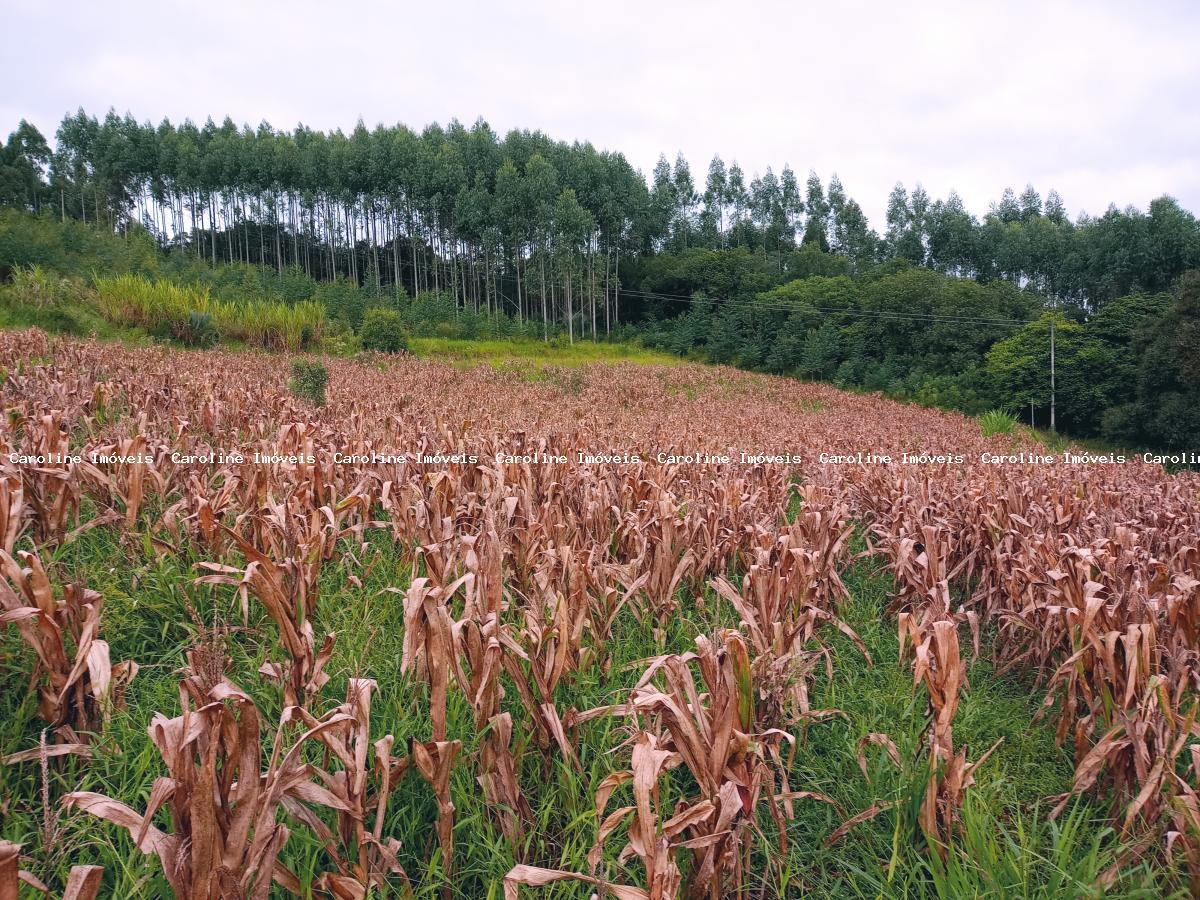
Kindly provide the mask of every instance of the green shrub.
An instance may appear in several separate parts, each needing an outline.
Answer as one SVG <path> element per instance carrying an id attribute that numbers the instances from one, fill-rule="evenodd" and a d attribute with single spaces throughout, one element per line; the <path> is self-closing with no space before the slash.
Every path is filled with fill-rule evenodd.
<path id="1" fill-rule="evenodd" d="M 1003 410 L 993 409 L 980 416 L 980 423 L 983 436 L 988 437 L 998 434 L 1013 435 L 1017 424 L 1015 417 Z"/>
<path id="2" fill-rule="evenodd" d="M 289 389 L 293 395 L 307 400 L 317 406 L 323 406 L 325 402 L 325 394 L 328 381 L 328 372 L 325 366 L 318 362 L 303 360 L 293 360 L 291 367 L 293 377 L 289 382 Z"/>
<path id="3" fill-rule="evenodd" d="M 322 305 L 330 319 L 340 322 L 354 329 L 360 329 L 365 309 L 365 299 L 357 284 L 339 275 L 335 280 L 318 284 L 312 298 Z"/>
<path id="4" fill-rule="evenodd" d="M 366 349 L 389 353 L 399 353 L 408 351 L 408 339 L 401 314 L 395 311 L 382 308 L 372 308 L 364 315 L 360 333 L 361 345 Z"/>
<path id="5" fill-rule="evenodd" d="M 321 351 L 325 354 L 340 357 L 349 357 L 353 356 L 363 349 L 361 341 L 351 328 L 342 321 L 334 319 L 321 340 Z"/>
<path id="6" fill-rule="evenodd" d="M 211 348 L 219 342 L 219 332 L 215 326 L 211 313 L 193 311 L 189 314 L 186 327 L 179 336 L 180 340 L 189 347 Z"/>

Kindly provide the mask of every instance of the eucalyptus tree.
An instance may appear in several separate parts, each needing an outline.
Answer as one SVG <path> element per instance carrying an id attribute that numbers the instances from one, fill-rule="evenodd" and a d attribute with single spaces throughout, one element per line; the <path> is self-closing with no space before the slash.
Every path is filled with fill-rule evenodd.
<path id="1" fill-rule="evenodd" d="M 1028 222 L 1043 215 L 1043 205 L 1041 197 L 1032 184 L 1028 184 L 1017 200 L 1020 212 L 1020 218 L 1022 222 Z"/>
<path id="2" fill-rule="evenodd" d="M 1068 224 L 1068 218 L 1064 202 L 1058 192 L 1052 189 L 1047 196 L 1044 209 L 1044 216 L 1054 224 L 1059 225 Z"/>
<path id="3" fill-rule="evenodd" d="M 745 214 L 749 204 L 749 198 L 744 173 L 738 162 L 734 160 L 730 167 L 728 176 L 726 197 L 727 205 L 731 210 L 731 219 L 729 229 L 735 246 L 743 244 L 745 229 Z"/>
<path id="4" fill-rule="evenodd" d="M 727 171 L 724 163 L 719 155 L 714 155 L 709 165 L 703 197 L 704 207 L 701 220 L 702 231 L 711 234 L 713 246 L 720 247 L 724 246 L 725 228 L 725 210 L 728 186 Z"/>
<path id="5" fill-rule="evenodd" d="M 963 277 L 972 274 L 977 253 L 975 241 L 978 224 L 968 212 L 959 195 L 952 190 L 944 201 L 939 199 L 932 204 L 929 213 L 929 249 L 927 261 L 931 268 L 942 273 Z"/>
<path id="6" fill-rule="evenodd" d="M 51 157 L 50 149 L 44 137 L 36 128 L 23 119 L 0 148 L 0 203 L 23 207 L 34 211 L 38 210 L 46 190 L 43 178 Z M 65 219 L 65 210 L 62 214 Z"/>
<path id="7" fill-rule="evenodd" d="M 835 174 L 831 177 L 827 190 L 827 202 L 829 210 L 828 237 L 831 252 L 847 257 L 851 263 L 852 270 L 857 270 L 874 261 L 878 239 L 870 228 L 866 217 L 858 203 L 847 195 L 839 177 Z"/>
<path id="8" fill-rule="evenodd" d="M 886 237 L 889 251 L 893 256 L 905 259 L 916 265 L 923 265 L 926 261 L 926 254 L 924 228 L 929 209 L 928 196 L 918 184 L 911 199 L 904 185 L 898 182 L 889 195 L 886 213 L 887 232 Z"/>
<path id="9" fill-rule="evenodd" d="M 89 199 L 92 203 L 93 221 L 99 220 L 99 200 L 93 179 L 95 172 L 95 137 L 99 127 L 97 121 L 80 109 L 75 114 L 65 116 L 56 134 L 56 151 L 52 160 L 52 173 L 60 190 L 60 201 L 66 205 L 65 185 L 70 184 L 75 188 L 74 204 L 80 219 L 87 223 Z"/>
<path id="10" fill-rule="evenodd" d="M 796 176 L 790 166 L 785 164 L 780 175 L 781 202 L 786 220 L 790 244 L 795 244 L 805 207 Z"/>
<path id="11" fill-rule="evenodd" d="M 563 316 L 567 326 L 569 339 L 573 342 L 575 334 L 574 317 L 574 281 L 579 269 L 578 262 L 583 244 L 594 226 L 594 221 L 589 213 L 579 204 L 574 189 L 567 187 L 560 193 L 554 206 L 553 217 L 553 252 L 558 264 L 557 268 L 563 279 Z"/>
<path id="12" fill-rule="evenodd" d="M 660 154 L 652 173 L 650 200 L 651 230 L 657 239 L 655 249 L 662 249 L 671 236 L 671 230 L 677 207 L 677 196 L 670 165 L 665 156 Z"/>
<path id="13" fill-rule="evenodd" d="M 529 220 L 527 208 L 527 198 L 518 168 L 510 158 L 506 158 L 496 172 L 494 192 L 496 218 L 506 239 L 506 252 L 510 252 L 515 282 L 515 303 L 518 320 L 523 320 L 525 312 L 522 296 L 521 269 L 525 246 L 528 239 L 526 225 Z"/>
<path id="14" fill-rule="evenodd" d="M 677 154 L 672 173 L 676 206 L 672 230 L 676 240 L 685 250 L 689 245 L 696 227 L 696 208 L 699 199 L 687 160 L 681 152 Z"/>
<path id="15" fill-rule="evenodd" d="M 828 224 L 829 208 L 820 179 L 815 172 L 810 171 L 806 184 L 805 207 L 807 215 L 802 243 L 816 246 L 825 251 L 829 250 L 828 233 Z"/>
<path id="16" fill-rule="evenodd" d="M 534 152 L 525 164 L 525 191 L 532 224 L 531 235 L 533 250 L 531 261 L 536 257 L 538 274 L 539 296 L 543 326 L 543 337 L 547 336 L 546 328 L 553 308 L 553 295 L 554 275 L 552 254 L 555 218 L 554 207 L 560 191 L 557 169 L 538 152 Z"/>

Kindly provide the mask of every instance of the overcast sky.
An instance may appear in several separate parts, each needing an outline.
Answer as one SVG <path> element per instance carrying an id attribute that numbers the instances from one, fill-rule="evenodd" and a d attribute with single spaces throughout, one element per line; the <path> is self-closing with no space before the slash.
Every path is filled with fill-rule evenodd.
<path id="1" fill-rule="evenodd" d="M 789 163 L 802 178 L 812 168 L 826 181 L 835 172 L 880 229 L 887 195 L 896 181 L 923 184 L 935 198 L 957 189 L 973 212 L 982 213 L 1006 186 L 1059 190 L 1070 212 L 1102 213 L 1110 202 L 1141 207 L 1165 192 L 1200 212 L 1200 2 L 895 2 L 708 2 L 527 0 L 521 3 L 222 0 L 54 0 L 0 0 L 6 78 L 0 90 L 0 129 L 5 135 L 24 117 L 51 136 L 64 113 L 80 106 L 100 117 L 111 107 L 144 120 L 218 119 L 351 130 L 360 116 L 367 124 L 486 119 L 498 133 L 517 126 L 623 153 L 647 174 L 660 154 L 685 153 L 700 184 L 714 152 L 752 173 Z"/>

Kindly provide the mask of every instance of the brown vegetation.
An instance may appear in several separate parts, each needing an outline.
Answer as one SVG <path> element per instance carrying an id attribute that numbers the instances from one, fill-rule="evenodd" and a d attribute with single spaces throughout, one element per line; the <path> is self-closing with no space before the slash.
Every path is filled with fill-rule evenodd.
<path id="1" fill-rule="evenodd" d="M 1004 467 L 979 462 L 980 452 L 1006 450 L 1005 437 L 985 439 L 960 418 L 832 390 L 695 367 L 671 368 L 672 390 L 653 369 L 598 369 L 576 393 L 487 368 L 468 372 L 403 358 L 382 369 L 332 361 L 328 405 L 303 409 L 287 392 L 285 359 L 134 349 L 0 333 L 0 365 L 29 361 L 2 386 L 7 415 L 0 433 L 0 623 L 16 627 L 34 654 L 41 715 L 69 743 L 98 730 L 136 665 L 109 662 L 99 596 L 16 545 L 66 546 L 89 526 L 143 531 L 158 553 L 193 545 L 206 560 L 198 583 L 233 587 L 245 620 L 253 597 L 277 635 L 261 674 L 280 686 L 282 718 L 267 728 L 253 699 L 195 651 L 181 682 L 179 715 L 157 714 L 149 727 L 164 768 L 142 813 L 95 793 L 69 793 L 66 801 L 127 829 L 181 897 L 263 897 L 272 881 L 299 891 L 299 878 L 277 862 L 291 828 L 310 828 L 324 848 L 329 868 L 313 884 L 336 898 L 408 883 L 383 823 L 389 795 L 412 768 L 437 800 L 437 838 L 450 896 L 455 857 L 450 773 L 469 765 L 517 859 L 532 819 L 518 779 L 521 751 L 504 698 L 527 715 L 531 745 L 581 771 L 577 729 L 596 716 L 615 716 L 628 728 L 629 768 L 593 787 L 599 826 L 593 865 L 618 826 L 629 834 L 621 857 L 642 860 L 646 888 L 621 887 L 597 876 L 518 864 L 504 890 L 574 877 L 621 897 L 723 897 L 740 893 L 760 814 L 783 824 L 796 801 L 830 799 L 786 783 L 793 726 L 838 715 L 810 707 L 807 683 L 816 669 L 834 664 L 823 638 L 837 628 L 862 646 L 839 614 L 850 533 L 860 524 L 895 577 L 902 652 L 929 698 L 928 784 L 919 819 L 931 846 L 944 853 L 976 766 L 953 740 L 953 721 L 966 680 L 958 633 L 965 624 L 977 656 L 982 626 L 994 627 L 996 664 L 1021 667 L 1043 682 L 1059 740 L 1072 742 L 1078 765 L 1074 791 L 1111 790 L 1123 832 L 1168 839 L 1200 881 L 1200 819 L 1194 690 L 1200 683 L 1200 480 L 1147 465 Z M 330 708 L 324 693 L 334 640 L 314 618 L 321 574 L 346 543 L 361 548 L 367 528 L 387 528 L 416 576 L 397 588 L 406 623 L 401 671 L 429 689 L 429 741 L 413 740 L 398 759 L 390 735 L 371 741 L 373 679 L 354 673 L 344 701 Z M 740 627 L 696 639 L 697 651 L 652 659 L 633 694 L 601 710 L 569 709 L 561 688 L 583 671 L 611 668 L 615 621 L 626 609 L 661 635 L 686 599 L 729 604 Z M 964 464 L 822 464 L 820 453 L 963 452 Z M 447 699 L 457 689 L 470 707 L 480 749 L 468 754 L 447 729 Z M 698 790 L 667 810 L 658 787 L 662 774 L 684 765 Z M 653 455 L 732 451 L 731 464 L 677 465 Z M 132 417 L 101 416 L 97 384 L 116 385 Z M 801 464 L 737 463 L 739 451 L 790 451 Z M 349 552 L 337 562 L 352 580 L 366 577 L 369 554 Z M 578 462 L 574 453 L 641 452 L 639 462 Z M 634 803 L 609 812 L 609 799 L 629 782 Z M 567 454 L 567 462 L 521 461 L 546 450 Z M 47 457 L 46 464 L 11 464 L 9 453 Z M 829 837 L 831 841 L 882 807 L 865 810 Z M 885 734 L 862 738 L 900 758 Z M 244 459 L 213 464 L 204 457 L 234 450 Z M 90 461 L 92 451 L 143 461 Z"/>

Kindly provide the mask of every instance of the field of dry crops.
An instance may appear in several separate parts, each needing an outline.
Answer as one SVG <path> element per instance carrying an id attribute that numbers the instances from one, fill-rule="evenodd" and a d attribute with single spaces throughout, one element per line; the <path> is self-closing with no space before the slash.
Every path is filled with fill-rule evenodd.
<path id="1" fill-rule="evenodd" d="M 481 367 L 467 370 L 430 361 L 331 362 L 328 404 L 316 409 L 288 393 L 285 357 L 140 349 L 0 332 L 5 417 L 0 426 L 0 817 L 0 899 L 45 889 L 57 897 L 475 896 L 764 897 L 799 895 L 1149 895 L 1200 890 L 1200 729 L 1196 724 L 1200 637 L 1200 478 L 1141 463 L 989 464 L 980 455 L 1047 451 L 1002 435 L 985 439 L 971 419 L 821 387 L 704 366 Z M 893 463 L 821 462 L 822 455 L 888 454 Z M 960 455 L 963 461 L 900 463 L 901 454 Z M 791 459 L 743 462 L 742 452 Z M 659 462 L 659 452 L 700 461 Z"/>

